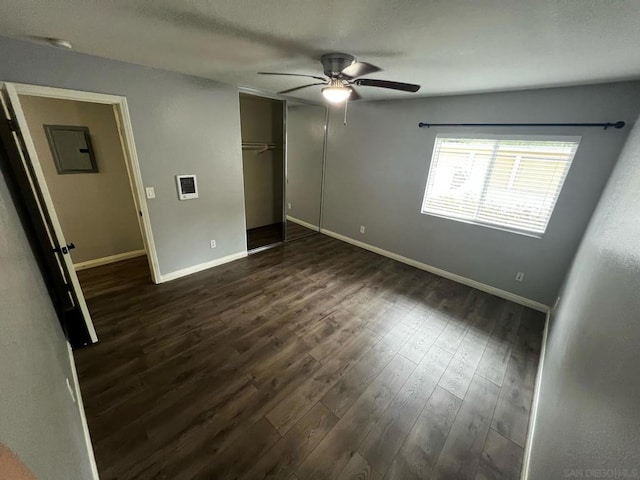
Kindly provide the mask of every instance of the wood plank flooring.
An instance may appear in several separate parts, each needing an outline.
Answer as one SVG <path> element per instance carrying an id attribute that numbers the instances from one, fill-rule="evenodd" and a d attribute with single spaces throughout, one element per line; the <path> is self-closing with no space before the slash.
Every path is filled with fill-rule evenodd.
<path id="1" fill-rule="evenodd" d="M 109 295 L 124 290 L 131 290 L 137 286 L 142 287 L 152 283 L 149 264 L 146 255 L 131 259 L 125 262 L 122 261 L 94 268 L 77 271 L 78 278 L 81 283 L 83 293 L 86 300 L 89 300 L 95 297 Z"/>
<path id="2" fill-rule="evenodd" d="M 286 219 L 285 223 L 286 233 L 286 237 L 287 241 L 293 240 L 311 235 L 318 234 L 318 232 Z"/>
<path id="3" fill-rule="evenodd" d="M 543 314 L 318 234 L 213 269 L 160 285 L 151 285 L 145 258 L 78 272 L 101 342 L 75 353 L 84 403 L 101 479 L 403 479 L 519 479 L 544 320 Z"/>

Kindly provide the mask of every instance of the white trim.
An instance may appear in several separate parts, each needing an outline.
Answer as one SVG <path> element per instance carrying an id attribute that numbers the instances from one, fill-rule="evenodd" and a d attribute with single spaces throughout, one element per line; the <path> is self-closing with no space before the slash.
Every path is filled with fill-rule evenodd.
<path id="1" fill-rule="evenodd" d="M 223 257 L 207 262 L 199 264 L 179 270 L 162 275 L 161 276 L 161 283 L 177 279 L 189 275 L 208 269 L 227 263 L 243 258 L 247 257 L 248 253 L 247 251 L 243 251 Z"/>
<path id="2" fill-rule="evenodd" d="M 143 213 L 138 217 L 142 234 L 144 246 L 147 251 L 147 256 L 151 269 L 152 278 L 153 282 L 157 284 L 161 282 L 161 276 L 157 252 L 153 235 L 142 176 L 134 140 L 133 131 L 126 97 L 122 97 L 121 103 L 113 106 L 116 113 L 116 120 L 121 122 L 123 145 L 125 148 L 125 157 L 128 161 L 126 163 L 135 204 L 138 211 Z"/>
<path id="3" fill-rule="evenodd" d="M 287 215 L 286 218 L 287 220 L 307 228 L 318 232 L 320 231 L 319 227 L 310 223 L 304 221 L 296 218 L 289 215 Z"/>
<path id="4" fill-rule="evenodd" d="M 337 239 L 395 260 L 420 269 L 471 287 L 516 303 L 545 313 L 549 310 L 548 306 L 541 303 L 483 283 L 446 271 L 438 268 L 371 245 L 351 238 L 326 229 L 321 229 L 320 232 Z"/>
<path id="5" fill-rule="evenodd" d="M 67 341 L 67 344 L 69 359 L 73 380 L 75 392 L 76 403 L 79 411 L 87 452 L 92 473 L 93 480 L 99 480 L 99 476 L 96 462 L 91 439 L 86 417 L 78 378 L 72 349 L 70 344 Z"/>
<path id="6" fill-rule="evenodd" d="M 77 263 L 73 263 L 76 271 L 88 269 L 99 266 L 115 263 L 120 261 L 138 257 L 146 255 L 146 250 L 142 249 L 140 250 L 136 250 L 99 258 Z"/>
<path id="7" fill-rule="evenodd" d="M 125 97 L 114 95 L 90 92 L 37 85 L 17 83 L 10 82 L 19 94 L 24 95 L 60 99 L 82 101 L 94 103 L 109 104 L 116 104 L 121 102 Z"/>
<path id="8" fill-rule="evenodd" d="M 543 370 L 545 359 L 551 313 L 552 310 L 548 310 L 546 316 L 545 325 L 543 333 L 542 343 L 537 372 L 533 398 L 532 401 L 527 436 L 524 450 L 523 465 L 521 479 L 528 480 L 531 457 L 531 451 L 533 439 L 535 431 L 535 424 L 537 416 L 542 378 Z"/>

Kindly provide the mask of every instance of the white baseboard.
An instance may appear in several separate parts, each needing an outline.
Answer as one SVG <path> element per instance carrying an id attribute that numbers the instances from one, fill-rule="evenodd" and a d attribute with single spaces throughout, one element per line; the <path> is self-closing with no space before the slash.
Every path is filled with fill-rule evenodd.
<path id="1" fill-rule="evenodd" d="M 286 217 L 287 220 L 307 228 L 319 232 L 320 230 L 318 226 L 304 221 L 288 215 Z"/>
<path id="2" fill-rule="evenodd" d="M 535 425 L 538 409 L 541 383 L 546 353 L 546 349 L 547 343 L 551 312 L 557 310 L 555 309 L 547 311 L 545 325 L 543 333 L 542 343 L 533 396 L 530 413 L 529 423 L 523 458 L 521 480 L 528 480 L 529 474 L 531 455 L 531 451 L 533 439 L 535 432 Z"/>
<path id="3" fill-rule="evenodd" d="M 73 263 L 76 271 L 83 270 L 103 265 L 114 263 L 120 261 L 142 256 L 146 255 L 146 251 L 143 249 L 118 254 L 78 263 Z"/>
<path id="4" fill-rule="evenodd" d="M 321 229 L 320 232 L 337 239 L 406 264 L 451 280 L 471 287 L 533 309 L 547 313 L 550 307 L 541 303 L 483 283 L 449 272 L 438 268 L 371 245 L 351 238 L 326 229 Z"/>
<path id="5" fill-rule="evenodd" d="M 240 252 L 223 257 L 207 262 L 199 264 L 179 270 L 165 274 L 160 276 L 160 283 L 161 283 L 173 280 L 189 275 L 205 270 L 246 257 L 248 255 L 247 251 Z"/>
<path id="6" fill-rule="evenodd" d="M 87 452 L 93 480 L 99 480 L 99 476 L 96 462 L 91 439 L 88 426 L 85 412 L 79 384 L 73 351 L 70 344 L 67 341 L 69 359 L 75 393 L 76 404 L 79 411 Z"/>

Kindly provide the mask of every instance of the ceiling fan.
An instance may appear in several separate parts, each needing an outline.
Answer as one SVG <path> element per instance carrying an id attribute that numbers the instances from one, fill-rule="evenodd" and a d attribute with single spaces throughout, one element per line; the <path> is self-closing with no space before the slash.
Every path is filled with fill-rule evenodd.
<path id="1" fill-rule="evenodd" d="M 420 85 L 383 80 L 359 78 L 363 76 L 383 70 L 369 63 L 357 61 L 354 56 L 342 53 L 330 53 L 321 56 L 321 61 L 325 77 L 291 73 L 257 72 L 261 75 L 278 75 L 310 78 L 321 81 L 277 92 L 280 94 L 285 94 L 313 86 L 324 85 L 322 92 L 323 96 L 331 102 L 338 103 L 348 100 L 359 100 L 361 97 L 353 86 L 373 87 L 384 88 L 415 93 L 420 89 Z"/>

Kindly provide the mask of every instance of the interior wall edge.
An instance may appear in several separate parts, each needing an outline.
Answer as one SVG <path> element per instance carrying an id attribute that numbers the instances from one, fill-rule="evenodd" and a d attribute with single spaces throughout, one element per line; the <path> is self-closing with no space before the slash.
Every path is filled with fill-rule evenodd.
<path id="1" fill-rule="evenodd" d="M 3 259 L 0 271 L 0 304 L 6 307 L 0 313 L 1 364 L 8 367 L 0 370 L 1 441 L 18 456 L 38 478 L 97 479 L 91 443 L 87 436 L 84 413 L 77 394 L 78 383 L 73 371 L 75 365 L 48 288 L 39 265 L 31 229 L 24 224 L 29 213 L 17 194 L 18 185 L 15 176 L 9 169 L 6 148 L 0 149 L 0 229 L 2 236 L 0 243 L 0 255 Z"/>
<path id="2" fill-rule="evenodd" d="M 99 480 L 99 475 L 91 438 L 87 421 L 78 378 L 73 351 L 71 345 L 67 341 L 67 346 L 69 357 L 69 362 L 74 385 L 73 386 L 77 408 L 78 408 L 83 432 L 86 444 L 92 476 L 94 480 Z"/>
<path id="3" fill-rule="evenodd" d="M 611 478 L 637 478 L 640 464 L 640 418 L 637 411 L 640 383 L 637 371 L 639 326 L 637 313 L 640 307 L 638 292 L 640 277 L 640 225 L 637 221 L 637 207 L 640 194 L 640 124 L 636 121 L 609 179 L 563 284 L 556 307 L 552 310 L 538 404 L 528 460 L 526 479 L 544 480 L 564 476 L 587 477 L 598 472 L 610 472 Z"/>
<path id="4" fill-rule="evenodd" d="M 524 447 L 524 451 L 521 475 L 521 480 L 528 480 L 529 476 L 529 471 L 531 456 L 531 451 L 535 433 L 535 428 L 536 418 L 538 411 L 543 372 L 545 361 L 547 345 L 552 309 L 548 308 L 546 313 L 545 322 L 538 365 L 534 389 L 529 418 L 528 428 L 526 440 Z"/>
<path id="5" fill-rule="evenodd" d="M 513 302 L 544 313 L 548 313 L 550 307 L 537 301 L 479 282 L 475 280 L 458 275 L 401 255 L 354 239 L 350 237 L 322 228 L 319 232 L 334 238 L 364 249 L 420 269 L 462 284 Z"/>

